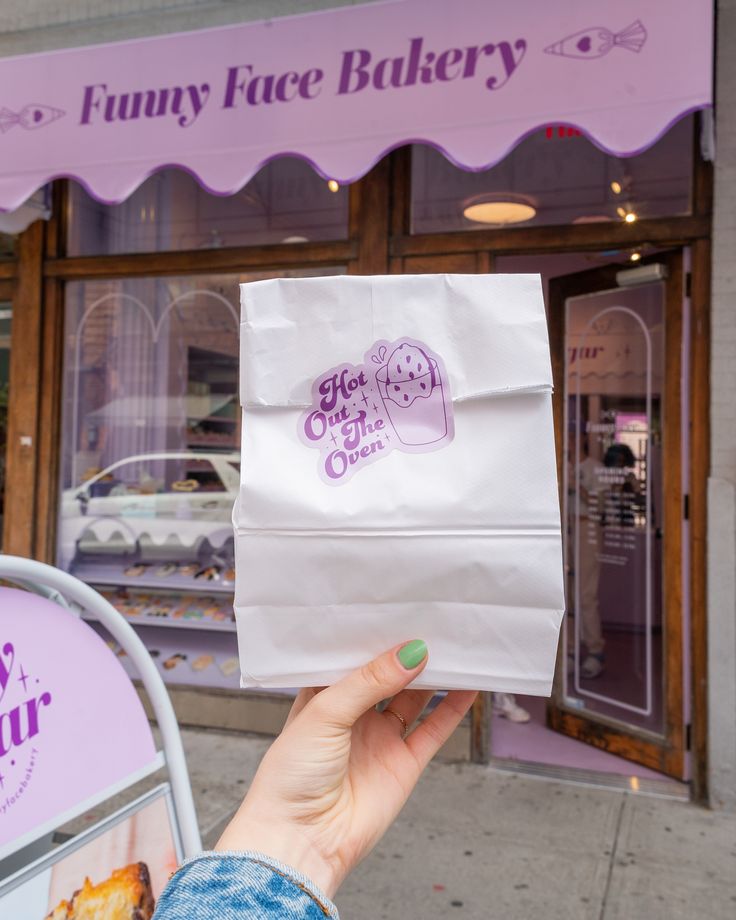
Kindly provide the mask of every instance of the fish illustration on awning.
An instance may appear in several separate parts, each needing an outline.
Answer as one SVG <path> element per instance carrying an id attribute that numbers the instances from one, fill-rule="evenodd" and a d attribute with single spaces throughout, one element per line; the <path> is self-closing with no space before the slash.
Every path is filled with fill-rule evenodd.
<path id="1" fill-rule="evenodd" d="M 647 39 L 647 32 L 641 21 L 637 20 L 616 34 L 606 27 L 593 27 L 575 33 L 545 48 L 546 53 L 581 59 L 593 59 L 602 57 L 615 47 L 620 47 L 637 53 L 640 52 Z"/>
<path id="2" fill-rule="evenodd" d="M 5 107 L 0 108 L 0 132 L 4 133 L 17 125 L 28 130 L 33 130 L 45 126 L 62 117 L 67 113 L 63 110 L 42 104 L 31 103 L 25 106 L 16 113 Z"/>

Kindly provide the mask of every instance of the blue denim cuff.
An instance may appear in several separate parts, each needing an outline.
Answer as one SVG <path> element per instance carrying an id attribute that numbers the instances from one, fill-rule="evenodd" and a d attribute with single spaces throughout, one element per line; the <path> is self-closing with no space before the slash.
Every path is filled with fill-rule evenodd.
<path id="1" fill-rule="evenodd" d="M 292 868 L 263 854 L 249 851 L 208 851 L 185 861 L 173 875 L 159 898 L 154 915 L 154 920 L 217 920 L 272 920 L 277 917 L 286 920 L 322 920 L 326 917 L 339 920 L 336 907 L 313 882 Z"/>

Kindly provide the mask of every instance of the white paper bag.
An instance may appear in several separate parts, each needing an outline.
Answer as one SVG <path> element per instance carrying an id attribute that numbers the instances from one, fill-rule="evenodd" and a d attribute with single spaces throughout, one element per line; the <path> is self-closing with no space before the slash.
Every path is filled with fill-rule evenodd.
<path id="1" fill-rule="evenodd" d="M 241 357 L 242 453 L 240 494 L 234 510 L 237 573 L 235 599 L 243 687 L 324 686 L 394 644 L 416 637 L 428 642 L 429 662 L 416 687 L 479 689 L 549 695 L 564 601 L 560 522 L 551 403 L 551 367 L 541 284 L 538 275 L 423 275 L 269 280 L 242 285 Z"/>

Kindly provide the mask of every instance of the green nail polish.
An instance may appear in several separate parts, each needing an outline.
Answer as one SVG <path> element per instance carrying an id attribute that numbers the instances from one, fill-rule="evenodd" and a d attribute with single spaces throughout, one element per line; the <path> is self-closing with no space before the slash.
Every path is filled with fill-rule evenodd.
<path id="1" fill-rule="evenodd" d="M 409 642 L 402 647 L 398 652 L 398 657 L 400 662 L 405 669 L 410 670 L 415 668 L 423 661 L 427 654 L 427 648 L 426 643 L 422 640 L 417 639 Z"/>

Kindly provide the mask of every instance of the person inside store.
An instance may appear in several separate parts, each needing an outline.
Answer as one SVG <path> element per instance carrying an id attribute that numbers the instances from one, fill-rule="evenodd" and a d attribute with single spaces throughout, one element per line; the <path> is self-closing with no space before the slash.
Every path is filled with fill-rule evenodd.
<path id="1" fill-rule="evenodd" d="M 423 640 L 412 640 L 379 656 L 329 688 L 300 690 L 283 730 L 264 757 L 244 800 L 214 849 L 186 861 L 171 877 L 158 902 L 153 920 L 226 920 L 230 918 L 289 918 L 309 920 L 339 916 L 331 898 L 352 869 L 369 853 L 398 815 L 426 766 L 469 711 L 476 694 L 471 691 L 450 691 L 422 722 L 416 722 L 435 692 L 408 688 L 427 665 L 428 651 Z M 380 712 L 376 707 L 385 700 L 391 701 Z"/>
<path id="2" fill-rule="evenodd" d="M 577 599 L 579 606 L 574 612 L 579 619 L 580 639 L 586 651 L 579 670 L 583 679 L 593 679 L 601 675 L 605 669 L 605 641 L 603 637 L 599 602 L 600 560 L 602 540 L 600 502 L 602 464 L 589 455 L 588 436 L 572 427 L 568 432 L 568 499 L 573 524 L 577 532 L 577 556 L 575 552 L 575 531 L 571 535 L 571 557 L 575 562 L 574 576 L 578 582 L 578 591 L 570 594 Z"/>

